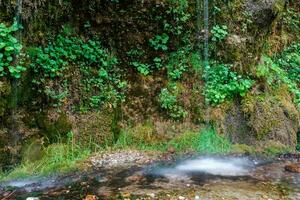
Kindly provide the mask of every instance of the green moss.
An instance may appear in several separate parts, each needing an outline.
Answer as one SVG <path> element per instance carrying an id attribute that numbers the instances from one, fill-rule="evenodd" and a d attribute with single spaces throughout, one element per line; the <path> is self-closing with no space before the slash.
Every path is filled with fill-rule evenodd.
<path id="1" fill-rule="evenodd" d="M 86 113 L 82 113 L 76 116 L 76 121 L 71 122 L 77 125 L 73 128 L 77 130 L 74 131 L 76 139 L 83 145 L 91 145 L 95 147 L 100 146 L 111 146 L 118 138 L 120 134 L 120 123 L 119 119 L 120 115 L 115 113 L 113 109 L 107 108 L 99 112 L 94 112 L 90 111 Z"/>
<path id="2" fill-rule="evenodd" d="M 241 154 L 254 154 L 256 150 L 255 151 L 255 147 L 244 144 L 235 144 L 233 145 L 232 146 L 232 151 L 231 151 L 232 153 Z"/>
<path id="3" fill-rule="evenodd" d="M 42 114 L 40 114 L 37 116 L 38 120 L 37 118 L 38 125 L 41 130 L 41 134 L 47 139 L 49 143 L 58 142 L 56 141 L 64 140 L 66 137 L 67 133 L 71 131 L 72 127 L 72 124 L 69 122 L 68 117 L 66 114 L 61 114 L 56 120 L 52 121 L 46 116 Z"/>
<path id="4" fill-rule="evenodd" d="M 262 153 L 270 156 L 274 156 L 290 152 L 291 152 L 295 151 L 289 147 L 286 146 L 277 141 L 271 140 L 269 141 L 268 141 L 263 145 L 262 149 Z"/>
<path id="5" fill-rule="evenodd" d="M 280 110 L 278 108 L 279 103 L 274 98 L 272 95 L 268 94 L 255 95 L 248 93 L 245 97 L 242 102 L 242 109 L 246 116 L 248 116 L 249 120 L 249 124 L 252 128 L 253 129 L 255 134 L 256 134 L 256 139 L 260 140 L 264 139 L 267 134 L 276 127 L 280 126 L 280 119 L 277 118 Z"/>
<path id="6" fill-rule="evenodd" d="M 286 1 L 284 0 L 277 0 L 275 4 L 274 4 L 272 9 L 274 13 L 279 13 L 284 11 L 285 9 Z"/>
<path id="7" fill-rule="evenodd" d="M 5 82 L 0 81 L 0 98 L 1 96 L 0 101 L 0 117 L 4 116 L 5 113 L 8 107 L 9 96 L 11 91 L 11 88 L 9 84 Z"/>
<path id="8" fill-rule="evenodd" d="M 22 147 L 22 160 L 25 162 L 33 162 L 38 160 L 42 158 L 42 141 L 39 139 L 33 138 L 25 142 Z"/>

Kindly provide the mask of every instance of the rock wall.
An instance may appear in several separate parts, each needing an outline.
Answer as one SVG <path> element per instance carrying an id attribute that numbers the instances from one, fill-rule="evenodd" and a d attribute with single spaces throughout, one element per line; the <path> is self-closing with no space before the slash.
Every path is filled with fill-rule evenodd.
<path id="1" fill-rule="evenodd" d="M 30 83 L 31 78 L 29 70 L 20 82 L 21 91 L 17 106 L 21 110 L 19 126 L 24 128 L 20 129 L 23 142 L 33 137 L 44 138 L 49 143 L 57 141 L 57 136 L 64 138 L 68 132 L 73 131 L 83 143 L 88 143 L 91 137 L 98 143 L 111 142 L 116 139 L 120 128 L 144 122 L 150 119 L 155 124 L 170 123 L 168 117 L 159 106 L 158 95 L 161 89 L 169 83 L 165 68 L 146 77 L 138 73 L 129 64 L 128 52 L 133 48 L 143 50 L 145 54 L 140 58 L 142 62 L 150 62 L 155 56 L 167 57 L 167 53 L 154 51 L 149 45 L 149 39 L 164 32 L 164 24 L 177 25 L 177 13 L 170 12 L 170 7 L 179 6 L 178 2 L 163 0 L 150 0 L 138 1 L 120 0 L 119 3 L 107 0 L 87 1 L 74 0 L 68 1 L 54 1 L 42 0 L 32 1 L 24 0 L 22 8 L 22 41 L 25 47 L 45 45 L 48 39 L 61 31 L 63 26 L 72 26 L 79 37 L 83 38 L 96 35 L 103 41 L 103 45 L 115 52 L 121 64 L 121 71 L 128 84 L 125 101 L 114 110 L 107 104 L 107 110 L 97 111 L 90 111 L 85 113 L 75 112 L 69 106 L 56 110 L 48 104 L 47 99 L 33 92 Z M 254 144 L 261 141 L 274 140 L 292 147 L 296 145 L 296 134 L 299 129 L 299 109 L 292 103 L 291 94 L 287 93 L 276 94 L 262 90 L 250 92 L 245 98 L 237 97 L 232 104 L 226 103 L 216 108 L 212 107 L 207 111 L 201 90 L 204 84 L 194 70 L 187 70 L 180 81 L 180 91 L 179 98 L 189 115 L 183 122 L 193 124 L 197 127 L 209 119 L 218 129 L 220 133 L 228 135 L 232 142 L 237 143 Z M 220 13 L 211 12 L 210 26 L 226 24 L 230 32 L 225 42 L 218 44 L 215 50 L 211 50 L 211 56 L 233 64 L 236 71 L 245 74 L 253 74 L 262 52 L 269 52 L 274 53 L 283 49 L 286 43 L 300 39 L 297 35 L 292 33 L 280 18 L 288 7 L 300 11 L 298 3 L 276 0 L 260 1 L 246 0 L 240 1 L 234 0 L 229 2 L 215 1 L 215 5 L 209 5 L 212 12 L 215 6 L 221 9 Z M 1 138 L 0 151 L 7 152 L 5 148 L 9 142 L 8 120 L 11 112 L 8 106 L 10 93 L 10 81 L 0 79 L 0 132 Z M 186 33 L 193 49 L 198 51 L 198 38 L 202 43 L 203 31 L 197 29 L 197 16 L 204 13 L 197 13 L 195 1 L 188 1 L 189 5 L 185 12 L 191 14 L 190 19 L 181 25 L 181 30 Z M 2 0 L 0 4 L 0 21 L 11 22 L 16 12 L 16 1 Z M 169 52 L 174 51 L 181 45 L 183 35 L 170 34 Z M 269 50 L 265 49 L 266 44 L 270 44 Z M 73 98 L 79 97 L 71 97 L 70 102 L 76 102 Z M 201 19 L 198 26 L 203 27 Z M 38 102 L 34 106 L 32 102 Z M 159 130 L 160 134 L 165 130 Z"/>

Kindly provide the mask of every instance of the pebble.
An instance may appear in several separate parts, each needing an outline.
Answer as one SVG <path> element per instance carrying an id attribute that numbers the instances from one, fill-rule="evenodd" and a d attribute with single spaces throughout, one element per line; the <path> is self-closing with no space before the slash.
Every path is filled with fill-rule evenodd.
<path id="1" fill-rule="evenodd" d="M 87 195 L 84 200 L 97 200 L 98 199 L 97 196 L 93 195 Z"/>
<path id="2" fill-rule="evenodd" d="M 119 151 L 121 152 L 116 152 L 108 154 L 99 155 L 94 157 L 90 159 L 92 166 L 93 166 L 97 168 L 102 167 L 107 168 L 116 167 L 120 167 L 130 165 L 138 164 L 142 164 L 151 162 L 154 158 L 151 157 L 145 153 L 136 151 Z"/>
<path id="3" fill-rule="evenodd" d="M 200 200 L 200 198 L 197 194 L 195 197 L 195 200 Z"/>
<path id="4" fill-rule="evenodd" d="M 181 200 L 185 200 L 186 198 L 182 196 L 179 196 L 178 199 Z"/>
<path id="5" fill-rule="evenodd" d="M 27 197 L 26 200 L 40 200 L 40 198 L 36 197 Z"/>
<path id="6" fill-rule="evenodd" d="M 155 198 L 155 194 L 153 193 L 151 193 L 147 195 L 150 196 L 148 197 Z"/>

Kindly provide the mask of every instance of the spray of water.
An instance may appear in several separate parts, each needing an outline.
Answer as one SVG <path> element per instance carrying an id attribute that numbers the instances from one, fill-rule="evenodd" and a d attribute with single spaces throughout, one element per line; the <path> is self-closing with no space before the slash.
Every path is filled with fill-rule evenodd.
<path id="1" fill-rule="evenodd" d="M 172 167 L 163 167 L 157 170 L 156 169 L 156 174 L 162 176 L 172 179 L 172 178 L 181 179 L 187 179 L 190 173 L 195 173 L 212 175 L 219 176 L 229 177 L 240 176 L 245 176 L 249 174 L 249 172 L 256 164 L 255 162 L 247 158 L 224 157 L 220 158 L 208 157 L 199 157 L 199 158 L 187 160 L 179 163 Z"/>
<path id="2" fill-rule="evenodd" d="M 230 158 L 224 159 L 218 158 L 220 159 L 214 158 L 200 158 L 202 159 L 189 160 L 182 163 L 177 166 L 176 167 L 177 170 L 187 172 L 200 172 L 208 174 L 226 176 L 242 176 L 247 174 L 248 172 L 249 167 L 252 163 L 250 161 L 244 158 Z"/>

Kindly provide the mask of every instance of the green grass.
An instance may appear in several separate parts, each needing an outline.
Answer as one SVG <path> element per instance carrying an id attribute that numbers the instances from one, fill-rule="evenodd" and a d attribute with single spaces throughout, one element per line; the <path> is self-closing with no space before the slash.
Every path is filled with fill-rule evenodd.
<path id="1" fill-rule="evenodd" d="M 117 141 L 113 147 L 115 149 L 136 149 L 140 150 L 159 151 L 166 151 L 167 149 L 166 142 L 159 142 L 161 143 L 156 142 L 149 144 L 151 143 L 146 143 L 142 138 L 137 140 L 138 139 L 134 139 L 131 132 L 126 132 L 128 131 L 123 130 L 120 135 Z"/>
<path id="2" fill-rule="evenodd" d="M 2 173 L 0 176 L 0 180 L 3 181 L 22 178 L 33 176 L 49 175 L 57 173 L 63 173 L 67 172 L 74 171 L 78 168 L 78 162 L 87 159 L 91 152 L 89 149 L 82 148 L 78 145 L 71 143 L 63 144 L 62 142 L 57 144 L 53 144 L 47 147 L 43 150 L 43 154 L 41 159 L 33 162 L 27 161 L 22 162 L 21 164 L 11 171 L 7 173 Z"/>
<path id="3" fill-rule="evenodd" d="M 231 150 L 231 144 L 229 140 L 222 136 L 218 135 L 214 129 L 203 129 L 199 132 L 187 132 L 177 138 L 176 138 L 172 140 L 167 144 L 172 146 L 178 151 L 185 151 L 190 150 L 205 154 L 220 154 L 229 153 Z"/>
<path id="4" fill-rule="evenodd" d="M 146 151 L 156 151 L 163 152 L 167 151 L 169 147 L 175 148 L 177 153 L 192 151 L 204 154 L 220 154 L 229 153 L 231 150 L 231 144 L 227 139 L 219 135 L 212 129 L 204 129 L 198 132 L 194 132 L 188 131 L 169 141 L 154 142 L 152 143 L 146 142 L 142 139 L 133 138 L 132 133 L 126 131 L 122 131 L 116 143 L 112 146 L 100 146 L 95 151 L 113 149 L 111 150 L 124 149 L 134 149 Z M 40 176 L 49 175 L 57 173 L 64 173 L 77 170 L 80 162 L 85 160 L 90 156 L 93 151 L 91 145 L 87 148 L 75 143 L 74 139 L 71 133 L 67 143 L 59 143 L 50 145 L 44 148 L 42 156 L 39 160 L 31 162 L 29 161 L 24 161 L 12 171 L 8 173 L 0 173 L 0 181 L 3 181 L 28 177 L 31 176 Z"/>
<path id="5" fill-rule="evenodd" d="M 142 150 L 166 151 L 170 147 L 174 147 L 177 152 L 194 151 L 199 153 L 208 154 L 220 154 L 229 153 L 231 150 L 231 144 L 228 139 L 217 134 L 214 129 L 204 129 L 198 132 L 188 131 L 169 141 L 165 141 L 157 143 L 149 144 L 145 143 L 143 140 L 135 141 L 129 132 L 123 131 L 114 147 L 118 149 L 128 149 L 133 148 Z"/>

